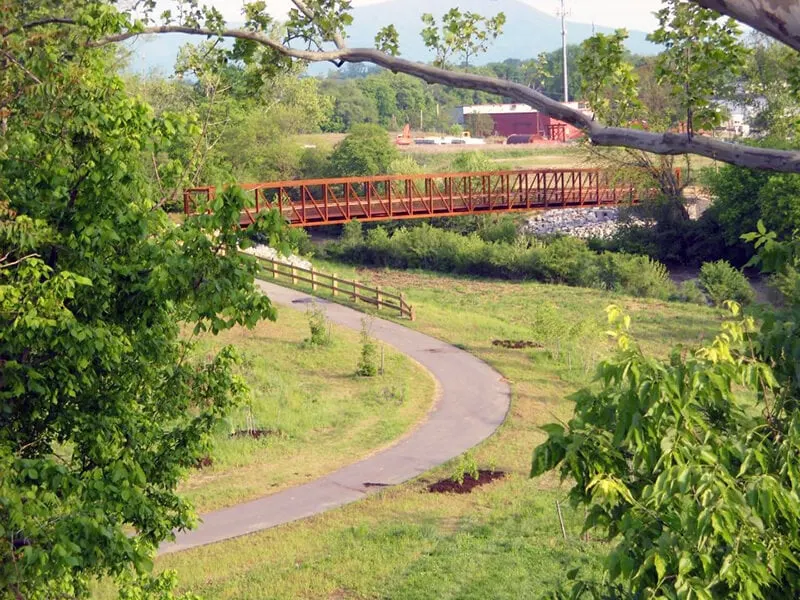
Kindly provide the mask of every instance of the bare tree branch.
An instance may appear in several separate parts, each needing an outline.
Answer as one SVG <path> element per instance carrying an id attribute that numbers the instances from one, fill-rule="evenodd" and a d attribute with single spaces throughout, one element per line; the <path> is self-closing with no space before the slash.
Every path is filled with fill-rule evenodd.
<path id="1" fill-rule="evenodd" d="M 8 255 L 6 255 L 0 259 L 0 269 L 5 269 L 20 264 L 25 261 L 32 258 L 38 258 L 40 254 L 31 253 L 11 262 L 1 262 L 6 259 Z"/>
<path id="2" fill-rule="evenodd" d="M 788 45 L 796 50 L 800 51 L 800 3 L 795 0 L 694 0 L 697 4 L 729 16 L 756 29 L 767 35 Z"/>
<path id="3" fill-rule="evenodd" d="M 20 31 L 50 24 L 75 25 L 75 20 L 67 18 L 52 17 L 52 18 L 41 19 L 29 22 L 24 24 L 19 27 L 5 31 L 4 32 L 0 26 L 0 36 L 7 37 Z"/>
<path id="4" fill-rule="evenodd" d="M 43 83 L 21 62 L 12 55 L 4 50 L 0 50 L 0 53 L 13 63 L 19 67 L 27 76 L 33 80 L 38 84 Z"/>

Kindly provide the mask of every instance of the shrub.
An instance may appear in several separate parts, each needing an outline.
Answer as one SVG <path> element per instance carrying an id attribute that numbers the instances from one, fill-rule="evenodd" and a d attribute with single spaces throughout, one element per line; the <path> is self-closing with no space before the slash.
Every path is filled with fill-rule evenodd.
<path id="1" fill-rule="evenodd" d="M 408 155 L 403 155 L 392 160 L 387 169 L 387 174 L 408 175 L 421 174 L 425 172 L 425 169 L 416 162 L 412 156 Z"/>
<path id="2" fill-rule="evenodd" d="M 306 230 L 302 228 L 286 228 L 285 232 L 284 241 L 293 253 L 303 256 L 312 256 L 315 250 L 315 247 L 311 240 L 310 236 Z M 263 233 L 257 231 L 248 233 L 248 238 L 257 244 L 269 245 L 270 241 L 268 236 Z"/>
<path id="3" fill-rule="evenodd" d="M 364 377 L 371 377 L 376 375 L 378 371 L 378 364 L 377 347 L 374 340 L 371 335 L 369 322 L 366 317 L 361 320 L 362 325 L 361 330 L 361 351 L 356 371 L 356 375 Z"/>
<path id="4" fill-rule="evenodd" d="M 607 252 L 598 257 L 598 277 L 603 287 L 615 291 L 623 291 L 635 296 L 667 299 L 674 291 L 674 286 L 664 265 L 646 256 L 636 256 Z"/>
<path id="5" fill-rule="evenodd" d="M 336 146 L 330 158 L 331 174 L 335 176 L 369 176 L 387 173 L 393 161 L 398 158 L 398 151 L 391 142 L 387 132 L 379 126 L 372 124 L 361 124 L 353 127 L 350 134 Z"/>
<path id="6" fill-rule="evenodd" d="M 346 246 L 350 246 L 362 243 L 363 241 L 363 225 L 357 220 L 352 220 L 342 225 L 342 232 L 340 242 Z"/>
<path id="7" fill-rule="evenodd" d="M 476 151 L 460 152 L 456 155 L 451 163 L 451 170 L 454 172 L 472 172 L 489 171 L 493 169 L 492 163 L 486 154 Z"/>
<path id="8" fill-rule="evenodd" d="M 749 304 L 754 298 L 754 292 L 745 276 L 726 261 L 720 261 L 705 263 L 701 268 L 699 279 L 701 286 L 715 306 L 720 306 L 727 300 L 733 300 L 743 305 Z"/>
<path id="9" fill-rule="evenodd" d="M 463 485 L 465 479 L 468 474 L 473 480 L 478 480 L 480 476 L 478 465 L 475 457 L 472 451 L 468 451 L 462 455 L 459 460 L 450 476 L 451 481 Z"/>
<path id="10" fill-rule="evenodd" d="M 548 282 L 565 284 L 574 286 L 595 287 L 598 280 L 596 270 L 596 254 L 592 252 L 584 241 L 564 236 L 555 238 L 544 246 L 538 256 L 538 263 L 534 268 L 539 270 L 540 278 Z"/>
<path id="11" fill-rule="evenodd" d="M 507 215 L 480 216 L 475 218 L 478 219 L 476 231 L 483 240 L 489 242 L 500 242 L 511 243 L 515 241 L 519 235 L 517 217 Z"/>
<path id="12" fill-rule="evenodd" d="M 310 333 L 310 337 L 305 339 L 303 345 L 307 347 L 317 347 L 329 345 L 332 340 L 330 332 L 330 327 L 324 310 L 314 302 L 307 312 Z"/>
<path id="13" fill-rule="evenodd" d="M 410 229 L 400 228 L 390 233 L 381 227 L 370 230 L 365 237 L 358 224 L 348 224 L 340 240 L 327 245 L 325 250 L 328 257 L 353 263 L 405 269 L 411 268 L 512 279 L 533 279 L 545 282 L 587 287 L 598 287 L 641 296 L 651 296 L 666 299 L 674 291 L 663 264 L 646 257 L 623 254 L 599 254 L 590 250 L 586 242 L 575 238 L 560 237 L 547 240 L 530 239 L 520 236 L 515 237 L 511 243 L 487 241 L 477 233 L 463 235 L 424 224 Z"/>
<path id="14" fill-rule="evenodd" d="M 325 178 L 331 172 L 330 159 L 331 153 L 325 149 L 317 148 L 309 148 L 304 150 L 300 157 L 299 166 L 301 177 L 305 179 Z"/>
<path id="15" fill-rule="evenodd" d="M 670 300 L 695 304 L 703 305 L 707 304 L 707 299 L 701 288 L 696 280 L 688 280 L 682 282 L 673 292 L 669 298 Z"/>
<path id="16" fill-rule="evenodd" d="M 592 240 L 591 245 L 594 249 L 647 255 L 654 259 L 667 264 L 698 266 L 703 262 L 725 258 L 742 265 L 749 259 L 750 251 L 740 242 L 728 243 L 714 207 L 708 210 L 697 220 L 690 220 L 684 217 L 675 202 L 663 201 L 655 201 L 630 209 L 629 215 L 654 223 L 646 226 L 623 218 L 617 231 L 611 240 Z"/>

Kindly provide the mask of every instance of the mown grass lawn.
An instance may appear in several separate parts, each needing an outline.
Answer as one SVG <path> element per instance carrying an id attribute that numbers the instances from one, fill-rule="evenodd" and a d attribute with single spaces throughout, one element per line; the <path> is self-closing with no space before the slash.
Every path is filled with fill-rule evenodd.
<path id="1" fill-rule="evenodd" d="M 303 312 L 281 307 L 278 322 L 263 322 L 252 330 L 238 328 L 215 337 L 207 336 L 198 340 L 196 351 L 202 355 L 226 344 L 236 345 L 243 359 L 240 373 L 248 382 L 252 395 L 250 403 L 238 409 L 217 428 L 212 456 L 213 464 L 193 472 L 181 490 L 201 512 L 232 505 L 308 481 L 365 456 L 399 438 L 425 416 L 435 397 L 435 381 L 422 366 L 389 347 L 385 348 L 385 374 L 370 378 L 354 376 L 360 349 L 359 333 L 335 326 L 331 328 L 331 345 L 312 347 L 303 342 L 309 335 L 308 317 Z M 270 432 L 257 439 L 244 433 L 231 437 L 231 432 L 253 430 Z"/>
<path id="2" fill-rule="evenodd" d="M 595 364 L 614 349 L 605 334 L 605 306 L 616 302 L 633 317 L 633 330 L 646 350 L 664 356 L 675 342 L 690 345 L 713 335 L 722 317 L 719 312 L 702 307 L 637 299 L 585 289 L 525 283 L 496 282 L 421 273 L 358 269 L 319 262 L 318 267 L 405 292 L 417 311 L 417 320 L 410 326 L 463 347 L 493 365 L 512 383 L 513 401 L 509 417 L 497 433 L 473 452 L 479 466 L 506 470 L 507 477 L 466 495 L 431 495 L 426 485 L 453 472 L 452 463 L 416 480 L 341 509 L 261 533 L 165 557 L 156 561 L 159 569 L 177 569 L 182 588 L 212 598 L 396 598 L 413 599 L 466 598 L 537 598 L 566 580 L 568 570 L 580 567 L 585 575 L 597 570 L 606 549 L 601 541 L 580 539 L 581 512 L 564 507 L 568 540 L 563 540 L 554 502 L 564 499 L 566 490 L 552 474 L 531 481 L 528 477 L 532 449 L 545 438 L 538 426 L 556 419 L 567 420 L 572 412 L 567 395 L 591 381 Z M 494 339 L 532 340 L 542 347 L 516 351 L 492 345 Z"/>

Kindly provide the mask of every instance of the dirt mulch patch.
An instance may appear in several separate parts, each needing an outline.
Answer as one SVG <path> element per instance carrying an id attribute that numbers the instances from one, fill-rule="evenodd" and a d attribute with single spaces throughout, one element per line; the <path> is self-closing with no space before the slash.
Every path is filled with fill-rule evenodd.
<path id="1" fill-rule="evenodd" d="M 502 471 L 479 470 L 479 475 L 477 479 L 468 474 L 465 475 L 463 483 L 459 483 L 449 478 L 443 479 L 428 486 L 429 493 L 450 493 L 465 494 L 470 493 L 475 488 L 490 483 L 495 480 L 501 479 L 505 477 L 506 473 Z"/>
<path id="2" fill-rule="evenodd" d="M 271 436 L 281 436 L 281 432 L 268 429 L 244 429 L 242 430 L 238 430 L 230 434 L 230 438 L 248 438 L 259 439 Z"/>
<path id="3" fill-rule="evenodd" d="M 493 340 L 492 345 L 512 349 L 540 348 L 544 348 L 542 344 L 537 342 L 526 340 Z"/>

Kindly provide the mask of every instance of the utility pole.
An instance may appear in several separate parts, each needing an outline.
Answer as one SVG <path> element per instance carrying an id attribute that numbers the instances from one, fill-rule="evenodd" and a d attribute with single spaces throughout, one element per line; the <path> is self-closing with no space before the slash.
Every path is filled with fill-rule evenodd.
<path id="1" fill-rule="evenodd" d="M 560 5 L 559 16 L 561 17 L 562 35 L 563 74 L 564 103 L 569 102 L 568 75 L 567 41 L 567 34 L 566 19 L 569 13 L 566 7 L 566 0 L 561 0 Z"/>

